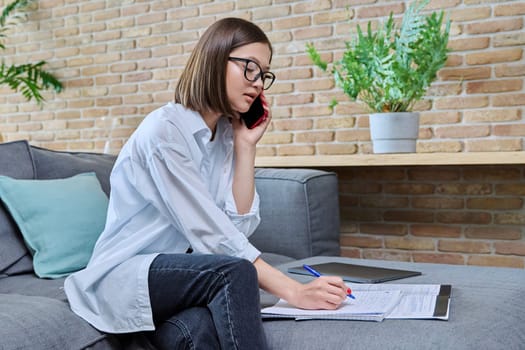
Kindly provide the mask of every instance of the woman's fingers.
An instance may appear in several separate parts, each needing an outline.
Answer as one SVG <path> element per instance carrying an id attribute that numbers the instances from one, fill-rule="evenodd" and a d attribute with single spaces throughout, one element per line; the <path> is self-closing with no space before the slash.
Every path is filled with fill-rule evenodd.
<path id="1" fill-rule="evenodd" d="M 333 276 L 322 276 L 311 282 L 312 286 L 315 290 L 319 302 L 322 302 L 322 308 L 327 308 L 332 309 L 336 308 L 345 300 L 347 296 L 346 292 L 347 288 L 341 278 Z"/>
<path id="2" fill-rule="evenodd" d="M 327 290 L 329 297 L 327 301 L 338 306 L 341 303 L 347 298 L 347 287 L 341 278 L 332 276 L 325 277 L 326 278 L 328 286 Z"/>

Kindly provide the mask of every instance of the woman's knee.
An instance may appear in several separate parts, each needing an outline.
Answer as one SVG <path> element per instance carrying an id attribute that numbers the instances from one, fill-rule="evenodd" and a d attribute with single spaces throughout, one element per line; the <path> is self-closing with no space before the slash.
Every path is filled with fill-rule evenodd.
<path id="1" fill-rule="evenodd" d="M 257 273 L 254 265 L 249 261 L 245 259 L 236 258 L 231 265 L 228 272 L 231 280 L 240 284 L 244 286 L 250 286 L 248 285 L 258 286 Z"/>
<path id="2" fill-rule="evenodd" d="M 257 278 L 257 273 L 255 268 L 251 262 L 245 259 L 230 257 L 218 257 L 219 260 L 214 270 L 214 281 L 210 286 L 209 292 L 211 296 L 214 296 L 225 291 L 229 291 L 228 295 L 237 296 L 241 295 L 248 300 L 258 300 L 259 294 L 259 290 Z"/>

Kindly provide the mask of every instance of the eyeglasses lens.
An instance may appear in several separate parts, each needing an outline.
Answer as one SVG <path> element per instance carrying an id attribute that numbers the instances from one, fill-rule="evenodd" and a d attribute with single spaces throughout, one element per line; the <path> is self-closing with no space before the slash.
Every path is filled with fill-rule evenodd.
<path id="1" fill-rule="evenodd" d="M 244 73 L 246 79 L 253 82 L 262 77 L 263 85 L 263 89 L 265 90 L 269 88 L 273 83 L 275 76 L 270 72 L 263 72 L 262 70 L 256 62 L 250 60 L 246 60 L 245 69 Z"/>

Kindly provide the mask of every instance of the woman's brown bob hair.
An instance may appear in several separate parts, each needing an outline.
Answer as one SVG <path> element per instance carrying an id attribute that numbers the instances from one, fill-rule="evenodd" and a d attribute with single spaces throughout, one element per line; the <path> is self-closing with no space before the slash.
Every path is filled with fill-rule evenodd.
<path id="1" fill-rule="evenodd" d="M 195 111 L 201 112 L 206 111 L 213 111 L 228 115 L 234 114 L 227 97 L 226 88 L 226 70 L 229 54 L 236 48 L 253 43 L 264 43 L 269 46 L 271 55 L 270 60 L 273 53 L 270 41 L 262 30 L 254 24 L 241 18 L 224 18 L 211 25 L 202 36 L 193 50 L 175 89 L 175 102 Z"/>

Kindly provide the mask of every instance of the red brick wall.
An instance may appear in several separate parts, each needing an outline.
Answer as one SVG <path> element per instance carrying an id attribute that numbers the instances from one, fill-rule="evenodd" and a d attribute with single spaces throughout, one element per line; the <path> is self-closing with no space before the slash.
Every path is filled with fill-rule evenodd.
<path id="1" fill-rule="evenodd" d="M 3 56 L 7 61 L 21 63 L 43 59 L 49 62 L 48 66 L 65 84 L 66 90 L 59 95 L 47 92 L 48 104 L 42 109 L 5 87 L 0 87 L 0 132 L 5 140 L 28 139 L 33 143 L 58 149 L 103 150 L 108 139 L 112 144 L 111 151 L 117 152 L 147 112 L 171 100 L 174 85 L 198 37 L 207 26 L 220 17 L 237 16 L 253 20 L 267 32 L 275 48 L 272 69 L 278 77 L 275 85 L 268 92 L 275 121 L 258 149 L 258 155 L 309 155 L 371 153 L 367 112 L 362 105 L 350 101 L 335 87 L 332 78 L 313 66 L 305 51 L 305 44 L 312 41 L 328 61 L 340 57 L 346 40 L 350 40 L 357 25 L 365 26 L 369 20 L 375 25 L 392 11 L 399 19 L 410 1 L 365 0 L 347 1 L 336 0 L 302 1 L 280 0 L 213 1 L 209 0 L 120 1 L 114 0 L 40 0 L 26 22 L 8 35 Z M 422 117 L 418 152 L 513 151 L 524 149 L 525 124 L 523 120 L 525 63 L 523 58 L 525 5 L 524 1 L 432 0 L 428 10 L 445 10 L 452 20 L 450 46 L 454 51 L 424 100 L 417 105 Z M 333 97 L 341 101 L 333 112 L 327 106 Z M 9 0 L 0 0 L 4 6 Z"/>
<path id="2" fill-rule="evenodd" d="M 340 184 L 341 230 L 342 255 L 352 257 L 460 264 L 525 267 L 525 165 L 519 166 L 466 166 L 360 167 L 332 169 L 338 172 Z"/>
<path id="3" fill-rule="evenodd" d="M 8 34 L 2 56 L 8 62 L 26 63 L 43 59 L 48 61 L 48 68 L 64 82 L 66 90 L 58 95 L 46 91 L 47 104 L 41 109 L 4 86 L 0 86 L 0 133 L 6 141 L 28 139 L 32 144 L 57 149 L 117 152 L 147 113 L 171 100 L 173 88 L 196 41 L 204 29 L 220 17 L 237 16 L 252 20 L 267 31 L 276 52 L 271 66 L 278 79 L 268 94 L 274 117 L 272 125 L 258 148 L 258 154 L 270 156 L 371 153 L 367 112 L 362 105 L 350 101 L 335 87 L 332 79 L 313 66 L 305 51 L 305 44 L 312 41 L 328 61 L 338 58 L 357 25 L 365 26 L 369 20 L 375 25 L 392 11 L 399 19 L 410 1 L 368 0 L 314 0 L 310 1 L 276 0 L 217 1 L 205 0 L 40 0 L 26 22 Z M 484 167 L 458 167 L 356 168 L 337 169 L 341 179 L 342 241 L 344 255 L 392 259 L 515 266 L 524 267 L 524 170 L 522 166 Z M 422 116 L 417 152 L 523 151 L 525 131 L 524 114 L 525 97 L 524 28 L 525 5 L 524 1 L 480 0 L 431 0 L 429 10 L 446 10 L 452 20 L 450 46 L 454 50 L 424 100 L 416 105 Z M 333 111 L 327 107 L 333 97 L 341 102 Z M 0 0 L 3 7 L 10 1 Z"/>

